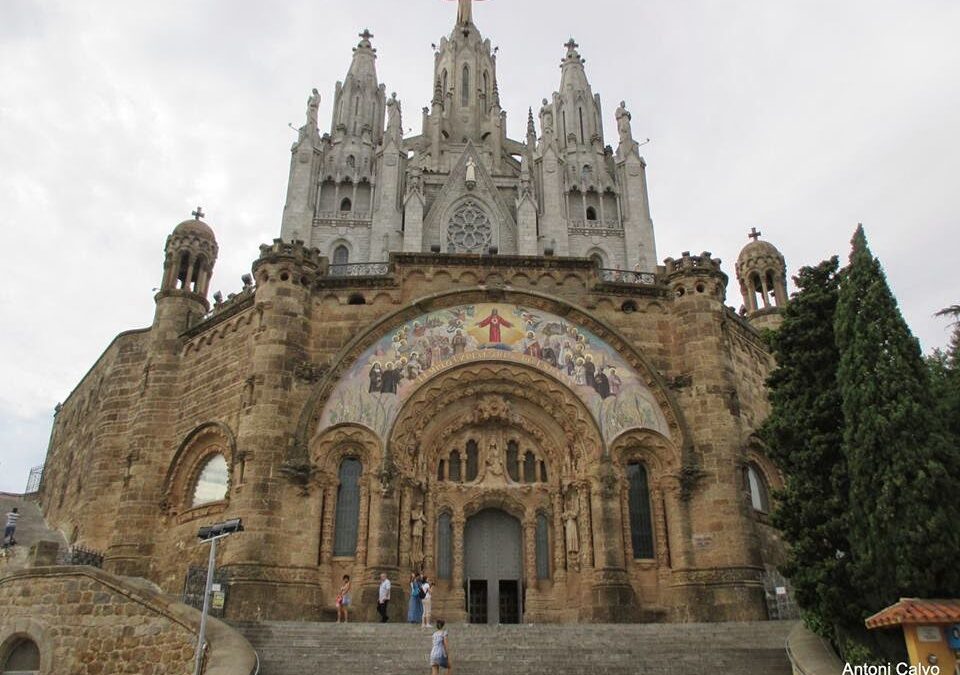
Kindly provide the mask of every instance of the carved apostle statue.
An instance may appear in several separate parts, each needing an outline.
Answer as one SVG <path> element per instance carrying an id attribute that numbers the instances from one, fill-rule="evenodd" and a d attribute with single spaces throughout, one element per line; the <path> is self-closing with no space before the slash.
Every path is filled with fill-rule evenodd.
<path id="1" fill-rule="evenodd" d="M 412 537 L 411 560 L 414 566 L 420 566 L 424 560 L 423 545 L 424 531 L 426 522 L 426 518 L 421 505 L 419 505 L 411 512 L 412 528 Z"/>

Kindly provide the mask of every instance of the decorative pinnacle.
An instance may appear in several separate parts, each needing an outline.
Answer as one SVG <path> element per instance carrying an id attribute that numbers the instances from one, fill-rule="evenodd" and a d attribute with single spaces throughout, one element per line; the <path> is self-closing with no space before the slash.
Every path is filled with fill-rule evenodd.
<path id="1" fill-rule="evenodd" d="M 572 36 L 564 46 L 569 50 L 567 51 L 572 51 L 576 50 L 579 46 L 575 41 Z"/>
<path id="2" fill-rule="evenodd" d="M 191 213 L 197 221 L 201 220 L 205 215 L 202 210 L 202 207 L 198 205 L 195 211 L 192 211 Z"/>
<path id="3" fill-rule="evenodd" d="M 535 135 L 534 116 L 533 118 L 532 107 L 528 108 L 527 135 Z"/>
<path id="4" fill-rule="evenodd" d="M 756 241 L 759 239 L 763 232 L 757 230 L 755 227 L 752 227 L 750 233 L 748 233 L 748 237 Z"/>

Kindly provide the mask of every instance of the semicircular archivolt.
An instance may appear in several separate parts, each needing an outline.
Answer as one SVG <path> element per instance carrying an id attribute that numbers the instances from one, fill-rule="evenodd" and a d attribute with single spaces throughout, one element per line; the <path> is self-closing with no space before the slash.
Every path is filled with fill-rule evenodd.
<path id="1" fill-rule="evenodd" d="M 363 424 L 385 440 L 405 400 L 426 381 L 449 369 L 473 361 L 515 361 L 542 370 L 566 385 L 579 397 L 594 418 L 605 442 L 609 442 L 625 431 L 635 428 L 648 428 L 670 437 L 670 427 L 653 393 L 638 372 L 612 346 L 587 329 L 555 314 L 517 304 L 481 302 L 436 310 L 408 320 L 368 347 L 342 376 L 326 402 L 317 429 L 345 423 Z"/>

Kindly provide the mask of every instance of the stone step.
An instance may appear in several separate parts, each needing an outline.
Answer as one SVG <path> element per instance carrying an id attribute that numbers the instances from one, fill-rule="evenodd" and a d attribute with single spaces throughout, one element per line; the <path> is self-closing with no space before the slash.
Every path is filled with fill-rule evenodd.
<path id="1" fill-rule="evenodd" d="M 457 624 L 448 626 L 456 674 L 578 675 L 595 672 L 613 675 L 704 675 L 718 673 L 747 673 L 759 675 L 790 675 L 790 668 L 784 650 L 785 637 L 795 622 L 758 622 L 742 623 L 687 624 L 549 625 L 484 626 Z M 262 675 L 298 675 L 302 673 L 368 673 L 390 675 L 427 672 L 432 630 L 406 624 L 269 622 L 244 622 L 235 624 L 260 654 Z"/>

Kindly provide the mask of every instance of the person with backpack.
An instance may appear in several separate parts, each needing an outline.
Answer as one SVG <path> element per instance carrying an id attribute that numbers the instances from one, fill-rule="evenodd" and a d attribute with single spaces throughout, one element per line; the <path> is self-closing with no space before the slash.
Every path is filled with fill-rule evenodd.
<path id="1" fill-rule="evenodd" d="M 421 594 L 422 590 L 421 574 L 412 571 L 410 583 L 410 596 L 407 619 L 410 624 L 417 624 L 421 623 L 423 613 L 422 598 Z"/>

